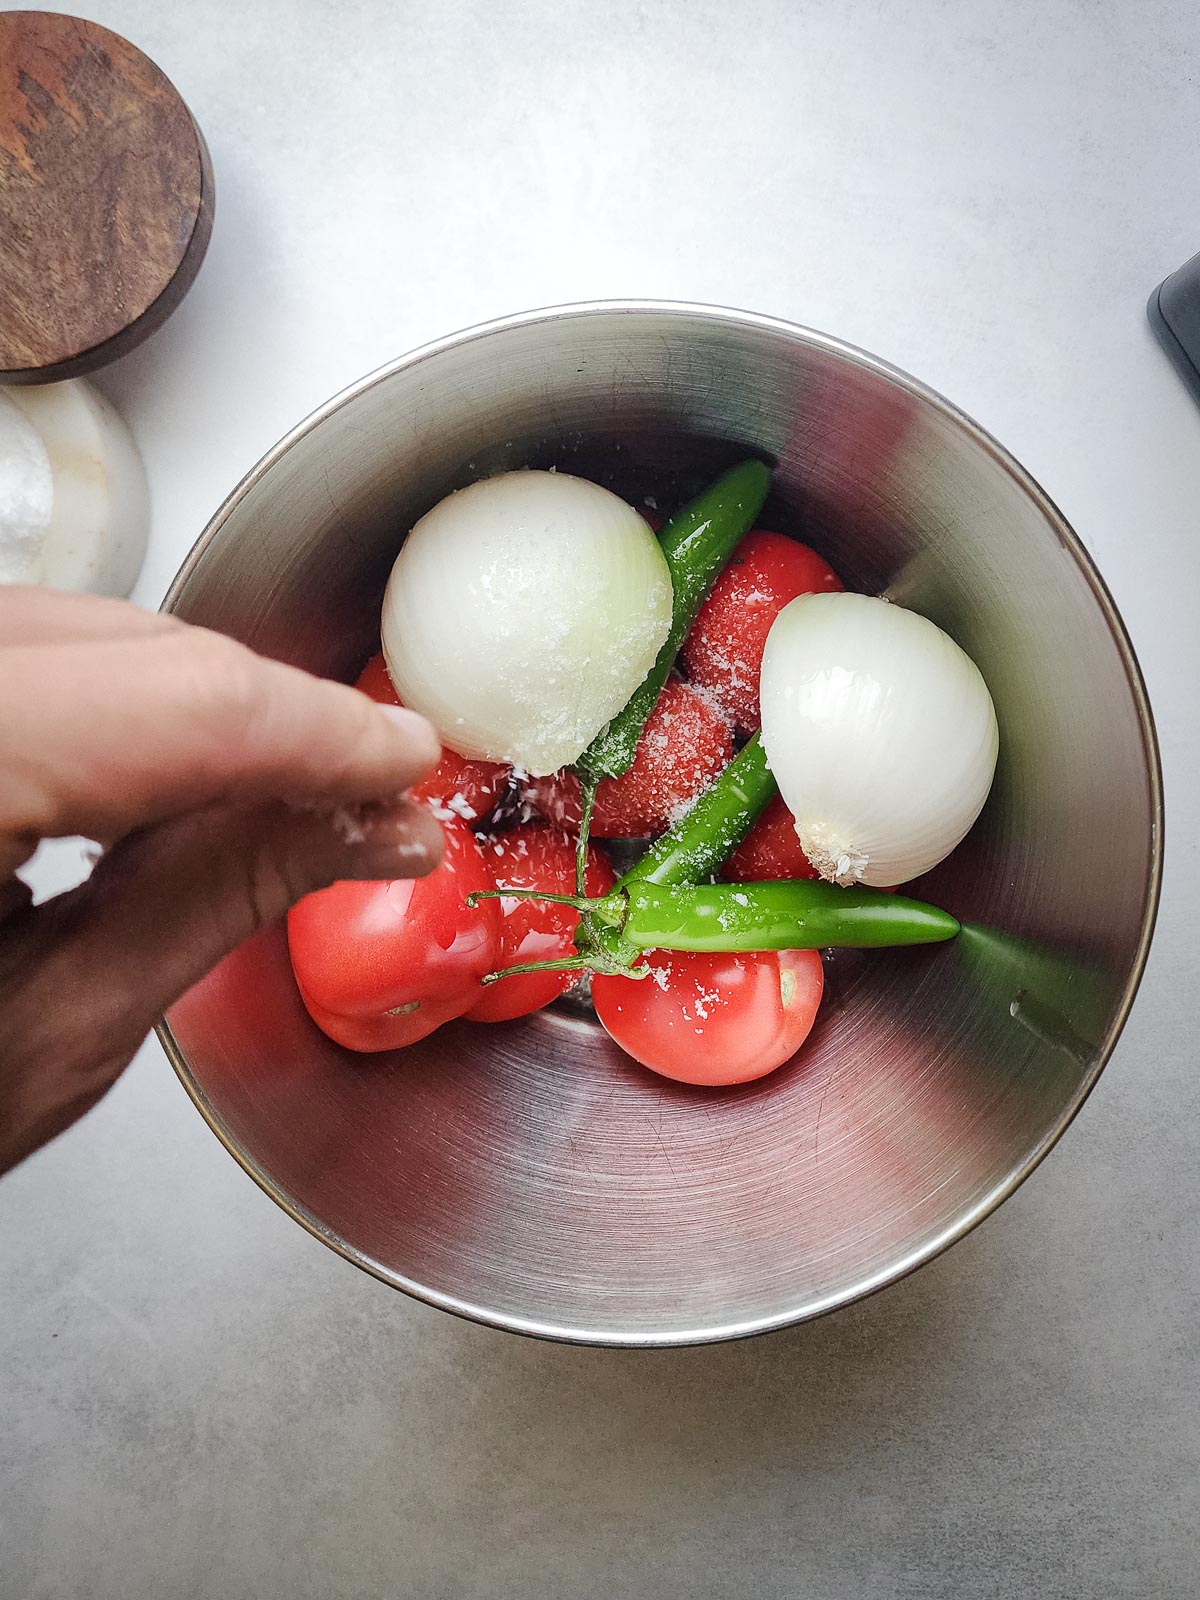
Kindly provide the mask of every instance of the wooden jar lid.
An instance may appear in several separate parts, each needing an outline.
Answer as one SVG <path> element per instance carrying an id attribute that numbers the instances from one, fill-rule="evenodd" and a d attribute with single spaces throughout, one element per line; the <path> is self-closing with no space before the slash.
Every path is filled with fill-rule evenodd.
<path id="1" fill-rule="evenodd" d="M 189 288 L 203 260 L 211 232 L 214 195 L 211 165 L 203 138 L 179 94 L 160 70 L 128 41 L 97 24 L 57 13 L 0 12 L 0 383 L 46 383 L 90 372 L 132 349 L 165 321 Z"/>

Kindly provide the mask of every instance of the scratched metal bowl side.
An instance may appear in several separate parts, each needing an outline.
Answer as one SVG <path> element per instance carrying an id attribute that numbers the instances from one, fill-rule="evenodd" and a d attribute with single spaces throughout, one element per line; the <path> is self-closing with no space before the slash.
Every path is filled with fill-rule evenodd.
<path id="1" fill-rule="evenodd" d="M 446 491 L 490 470 L 533 463 L 600 476 L 630 496 L 683 494 L 740 455 L 761 452 L 775 464 L 775 494 L 763 519 L 809 538 L 853 584 L 917 607 L 948 628 L 980 665 L 997 701 L 1003 748 L 995 792 L 971 837 L 923 886 L 969 925 L 954 947 L 834 958 L 819 1024 L 799 1060 L 759 1083 L 715 1093 L 674 1085 L 635 1068 L 591 1021 L 559 1008 L 501 1028 L 455 1023 L 409 1051 L 370 1059 L 343 1053 L 308 1023 L 292 987 L 281 930 L 254 939 L 172 1009 L 161 1036 L 189 1093 L 230 1152 L 293 1217 L 352 1261 L 423 1300 L 501 1327 L 555 1338 L 639 1347 L 742 1336 L 814 1316 L 892 1282 L 957 1239 L 1015 1188 L 1060 1136 L 1099 1075 L 1130 1007 L 1147 952 L 1160 880 L 1161 792 L 1153 724 L 1133 652 L 1110 598 L 1077 538 L 1040 488 L 983 429 L 907 375 L 828 336 L 752 314 L 679 304 L 601 303 L 530 314 L 468 331 L 379 369 L 330 402 L 271 451 L 218 512 L 171 589 L 169 609 L 317 672 L 349 677 L 374 646 L 378 599 L 404 530 Z"/>

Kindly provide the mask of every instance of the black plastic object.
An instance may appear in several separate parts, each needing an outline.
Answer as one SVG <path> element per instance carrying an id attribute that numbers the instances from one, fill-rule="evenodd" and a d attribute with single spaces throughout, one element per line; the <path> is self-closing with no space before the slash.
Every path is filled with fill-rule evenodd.
<path id="1" fill-rule="evenodd" d="M 1161 283 L 1151 294 L 1147 309 L 1150 323 L 1164 349 L 1196 400 L 1200 403 L 1200 255 L 1196 255 Z"/>

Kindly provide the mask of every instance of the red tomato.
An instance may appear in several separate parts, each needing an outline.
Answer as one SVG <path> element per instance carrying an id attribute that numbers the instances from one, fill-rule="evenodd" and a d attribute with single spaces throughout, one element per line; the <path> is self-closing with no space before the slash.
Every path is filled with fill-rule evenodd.
<path id="1" fill-rule="evenodd" d="M 495 888 L 495 881 L 469 828 L 452 818 L 444 822 L 445 854 L 439 868 L 423 879 L 385 881 L 341 881 L 302 900 L 288 915 L 288 943 L 297 984 L 310 1014 L 329 1036 L 355 1050 L 382 1050 L 410 1043 L 468 1009 L 479 993 L 479 979 L 496 966 L 500 951 L 500 908 L 493 899 L 469 910 L 465 900 L 472 891 Z"/>
<path id="2" fill-rule="evenodd" d="M 711 691 L 720 707 L 740 731 L 751 734 L 760 725 L 759 682 L 765 640 L 774 620 L 786 604 L 802 593 L 842 590 L 843 584 L 826 562 L 809 547 L 777 533 L 755 529 L 744 538 L 701 609 L 680 653 L 691 680 Z"/>
<path id="3" fill-rule="evenodd" d="M 726 881 L 744 883 L 775 880 L 814 879 L 819 875 L 806 857 L 796 833 L 792 814 L 778 794 L 770 803 L 722 869 L 720 875 Z"/>
<path id="4" fill-rule="evenodd" d="M 824 979 L 821 959 L 814 950 L 746 953 L 703 953 L 656 951 L 645 958 L 651 975 L 644 980 L 598 975 L 592 979 L 592 997 L 599 1020 L 618 1045 L 652 1071 L 681 1082 L 708 1086 L 736 1084 L 761 1077 L 790 1059 L 808 1035 L 821 1000 Z"/>
<path id="5" fill-rule="evenodd" d="M 437 1003 L 431 1002 L 413 1003 L 412 1010 L 398 1015 L 351 1016 L 323 1009 L 301 991 L 301 998 L 310 1017 L 325 1034 L 345 1048 L 362 1053 L 369 1053 L 399 1049 L 420 1041 L 446 1022 L 453 1020 L 462 1014 L 460 1005 L 456 1002 Z"/>
<path id="6" fill-rule="evenodd" d="M 374 701 L 399 706 L 401 702 L 390 679 L 382 650 L 371 658 L 363 669 L 355 683 L 355 687 Z"/>
<path id="7" fill-rule="evenodd" d="M 591 829 L 598 837 L 635 838 L 661 832 L 715 779 L 733 757 L 730 726 L 706 695 L 675 677 L 667 681 L 643 730 L 632 767 L 621 777 L 599 783 Z M 526 794 L 538 810 L 558 827 L 578 833 L 581 805 L 578 779 L 568 771 L 547 778 L 531 780 Z"/>
<path id="8" fill-rule="evenodd" d="M 440 820 L 448 813 L 472 823 L 484 818 L 491 812 L 507 783 L 511 769 L 507 765 L 465 758 L 444 745 L 441 757 L 432 773 L 409 790 L 411 797 L 431 802 Z M 368 663 L 356 682 L 356 687 L 375 701 L 398 706 L 402 704 L 391 682 L 382 653 L 378 653 Z"/>
<path id="9" fill-rule="evenodd" d="M 568 895 L 575 889 L 575 843 L 565 835 L 539 823 L 519 825 L 484 846 L 484 855 L 499 887 L 536 889 Z M 567 906 L 507 897 L 499 902 L 503 918 L 500 931 L 501 949 L 496 969 L 534 961 L 559 959 L 575 954 L 574 937 L 580 913 Z M 473 1022 L 503 1022 L 541 1009 L 572 985 L 578 973 L 522 974 L 487 987 L 466 1015 Z M 589 896 L 603 895 L 613 887 L 616 878 L 604 852 L 592 846 L 584 882 Z"/>

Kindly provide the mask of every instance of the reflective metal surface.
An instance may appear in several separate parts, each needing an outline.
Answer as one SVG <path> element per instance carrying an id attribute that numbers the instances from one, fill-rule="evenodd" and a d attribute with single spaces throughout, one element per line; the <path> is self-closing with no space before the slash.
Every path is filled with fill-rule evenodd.
<path id="1" fill-rule="evenodd" d="M 179 614 L 318 672 L 349 677 L 375 645 L 378 602 L 402 532 L 445 491 L 502 466 L 558 463 L 633 495 L 685 492 L 748 451 L 777 462 L 774 496 L 762 520 L 811 540 L 856 587 L 887 592 L 943 624 L 981 666 L 997 704 L 1003 744 L 996 789 L 971 837 L 919 890 L 970 925 L 953 947 L 833 958 L 823 1013 L 801 1057 L 771 1077 L 736 1090 L 692 1090 L 650 1076 L 623 1057 L 590 1020 L 562 1009 L 500 1028 L 455 1024 L 395 1057 L 354 1058 L 322 1038 L 299 1007 L 278 929 L 245 946 L 173 1009 L 162 1036 L 188 1090 L 229 1150 L 295 1218 L 367 1270 L 442 1307 L 523 1332 L 617 1344 L 668 1344 L 737 1336 L 815 1315 L 890 1282 L 951 1243 L 1009 1193 L 1058 1137 L 1096 1079 L 1128 1010 L 1144 960 L 1158 894 L 1161 806 L 1154 734 L 1136 664 L 1110 601 L 1068 526 L 1034 483 L 982 430 L 905 375 L 824 336 L 755 316 L 682 305 L 596 305 L 527 316 L 466 333 L 368 376 L 282 442 L 223 507 L 180 575 L 168 603 Z"/>

